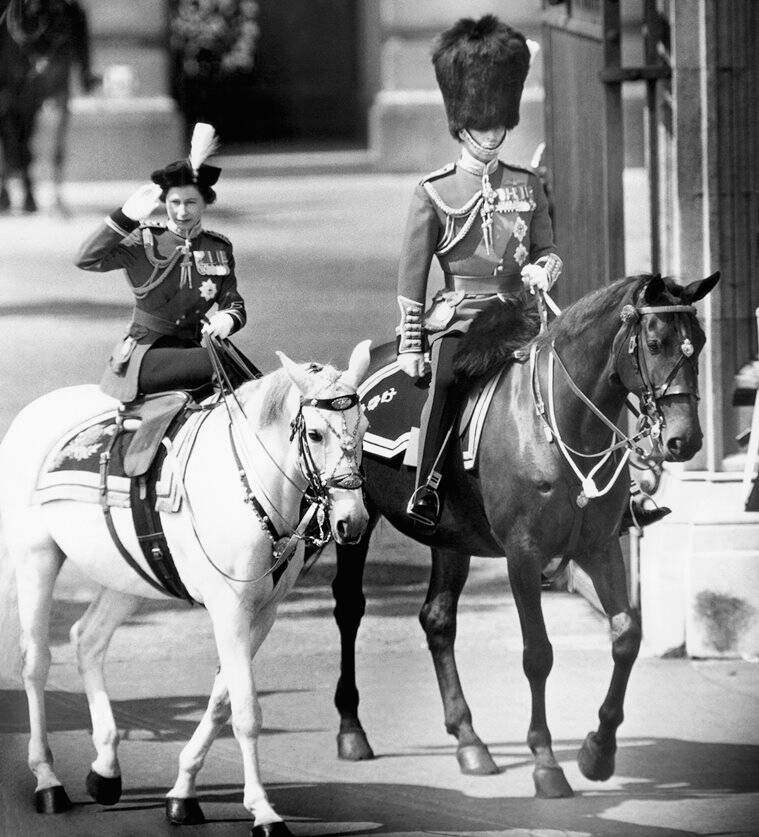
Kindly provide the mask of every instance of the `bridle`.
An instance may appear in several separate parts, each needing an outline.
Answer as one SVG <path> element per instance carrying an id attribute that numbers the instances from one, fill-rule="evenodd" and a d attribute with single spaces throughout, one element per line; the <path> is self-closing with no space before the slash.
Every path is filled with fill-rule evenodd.
<path id="1" fill-rule="evenodd" d="M 602 496 L 612 489 L 632 453 L 646 468 L 654 459 L 638 444 L 644 437 L 650 437 L 654 446 L 660 448 L 661 431 L 665 421 L 659 402 L 668 395 L 683 394 L 698 400 L 698 391 L 683 385 L 672 387 L 677 374 L 685 362 L 692 364 L 695 351 L 687 325 L 697 310 L 691 305 L 672 304 L 656 306 L 627 304 L 620 311 L 621 328 L 612 343 L 611 356 L 613 374 L 622 380 L 618 367 L 625 344 L 639 386 L 633 391 L 639 397 L 642 408 L 640 412 L 627 398 L 626 405 L 638 418 L 637 432 L 632 436 L 626 435 L 587 397 L 577 385 L 561 359 L 553 342 L 548 345 L 548 410 L 542 397 L 537 371 L 537 359 L 541 349 L 536 342 L 531 346 L 530 359 L 533 398 L 537 414 L 543 422 L 546 439 L 555 442 L 567 462 L 581 483 L 582 489 L 577 498 L 577 506 L 584 507 L 589 499 Z M 553 379 L 555 363 L 561 369 L 572 391 L 612 433 L 612 442 L 602 451 L 589 454 L 574 449 L 564 441 L 559 430 L 555 412 Z M 681 338 L 680 355 L 661 383 L 654 381 L 642 347 L 641 333 L 645 316 L 672 312 L 677 318 L 677 328 Z M 594 477 L 616 450 L 626 449 L 607 484 L 602 489 L 596 485 Z M 561 313 L 546 294 L 538 293 L 538 304 L 541 309 L 541 322 L 545 321 L 544 313 L 546 301 L 556 313 Z M 598 460 L 588 474 L 583 474 L 573 457 Z M 694 370 L 693 380 L 698 380 Z"/>
<path id="2" fill-rule="evenodd" d="M 620 332 L 619 344 L 614 359 L 614 370 L 619 377 L 618 365 L 623 347 L 627 344 L 627 352 L 640 385 L 636 391 L 642 408 L 639 421 L 646 427 L 651 438 L 658 443 L 665 420 L 659 403 L 664 397 L 679 394 L 698 400 L 699 396 L 697 385 L 692 389 L 682 383 L 673 387 L 674 380 L 683 365 L 689 363 L 692 373 L 691 380 L 698 382 L 693 357 L 695 352 L 689 327 L 696 310 L 693 305 L 673 304 L 654 306 L 639 306 L 628 304 L 621 309 L 620 318 L 626 328 Z M 676 327 L 681 339 L 679 356 L 661 383 L 654 382 L 642 345 L 641 334 L 646 316 L 673 313 L 676 318 Z"/>

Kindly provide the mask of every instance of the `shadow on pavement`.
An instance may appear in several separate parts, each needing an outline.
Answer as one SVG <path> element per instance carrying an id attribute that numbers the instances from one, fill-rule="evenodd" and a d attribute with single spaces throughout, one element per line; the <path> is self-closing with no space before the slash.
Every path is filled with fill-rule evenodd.
<path id="1" fill-rule="evenodd" d="M 122 734 L 122 740 L 129 740 L 137 730 L 142 741 L 145 730 L 151 733 L 150 740 L 164 742 L 187 741 L 195 730 L 208 702 L 208 696 L 200 694 L 153 698 L 138 698 L 126 700 L 112 700 L 111 704 L 116 722 Z M 91 730 L 91 721 L 85 694 L 50 690 L 45 692 L 47 713 L 47 728 L 50 733 L 65 731 Z M 29 727 L 26 694 L 20 689 L 0 689 L 0 734 L 28 733 Z M 293 727 L 283 728 L 265 727 L 260 735 L 267 736 L 289 733 L 320 732 L 320 727 Z M 282 689 L 274 691 L 258 691 L 259 700 L 274 694 L 309 693 L 309 689 Z M 233 738 L 231 725 L 225 725 L 218 738 Z"/>

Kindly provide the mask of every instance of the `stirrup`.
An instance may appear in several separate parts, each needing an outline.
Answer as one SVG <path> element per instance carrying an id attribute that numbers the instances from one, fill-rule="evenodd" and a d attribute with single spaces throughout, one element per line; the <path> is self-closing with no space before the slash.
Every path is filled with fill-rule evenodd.
<path id="1" fill-rule="evenodd" d="M 440 515 L 440 499 L 436 489 L 427 483 L 417 487 L 413 493 L 406 508 L 407 515 L 413 520 L 433 528 L 436 526 Z"/>

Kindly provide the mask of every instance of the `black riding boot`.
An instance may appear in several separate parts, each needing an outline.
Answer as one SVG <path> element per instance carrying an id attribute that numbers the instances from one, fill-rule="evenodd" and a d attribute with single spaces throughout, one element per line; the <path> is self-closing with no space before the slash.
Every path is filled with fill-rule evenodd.
<path id="1" fill-rule="evenodd" d="M 442 509 L 443 495 L 441 490 L 442 472 L 453 427 L 459 411 L 461 398 L 453 384 L 452 359 L 458 347 L 457 335 L 451 335 L 439 339 L 433 346 L 433 374 L 430 392 L 422 414 L 420 433 L 420 454 L 418 459 L 416 487 L 407 507 L 408 516 L 431 532 L 435 530 Z"/>

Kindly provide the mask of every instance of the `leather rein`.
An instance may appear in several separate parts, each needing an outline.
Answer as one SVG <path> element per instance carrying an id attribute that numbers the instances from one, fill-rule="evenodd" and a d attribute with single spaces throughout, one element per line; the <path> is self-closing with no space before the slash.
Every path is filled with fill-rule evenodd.
<path id="1" fill-rule="evenodd" d="M 266 572 L 254 578 L 240 578 L 232 576 L 216 564 L 203 547 L 198 534 L 195 516 L 178 469 L 178 464 L 165 440 L 196 537 L 206 559 L 221 575 L 235 582 L 256 583 L 273 574 L 290 560 L 300 540 L 320 550 L 333 538 L 327 522 L 333 489 L 354 490 L 363 487 L 364 479 L 358 460 L 357 445 L 360 422 L 356 423 L 353 434 L 349 434 L 345 413 L 360 403 L 356 392 L 321 398 L 301 396 L 298 411 L 291 423 L 290 442 L 296 441 L 298 448 L 298 463 L 305 485 L 298 485 L 284 470 L 254 430 L 252 436 L 286 482 L 290 483 L 310 504 L 296 527 L 292 528 L 267 493 L 250 464 L 252 458 L 246 449 L 246 440 L 251 434 L 246 414 L 235 393 L 212 339 L 206 339 L 206 346 L 214 373 L 221 390 L 221 399 L 227 409 L 230 445 L 242 487 L 244 501 L 248 504 L 271 541 L 273 564 Z M 317 464 L 308 439 L 308 433 L 303 412 L 305 407 L 341 414 L 343 432 L 338 432 L 328 420 L 327 430 L 339 437 L 342 454 L 328 475 Z M 281 534 L 258 498 L 252 482 L 288 530 L 286 534 Z M 318 534 L 308 532 L 315 515 L 317 520 Z M 347 469 L 340 473 L 336 473 L 343 460 L 347 460 Z"/>
<path id="2" fill-rule="evenodd" d="M 637 306 L 630 304 L 623 307 L 620 313 L 622 328 L 612 343 L 613 370 L 618 375 L 617 366 L 625 344 L 640 386 L 636 393 L 643 409 L 639 412 L 627 398 L 626 406 L 639 417 L 637 432 L 632 436 L 626 435 L 586 396 L 573 380 L 552 342 L 548 348 L 548 412 L 541 393 L 537 372 L 537 362 L 540 349 L 534 343 L 530 351 L 530 371 L 535 409 L 544 426 L 547 441 L 555 441 L 560 451 L 581 484 L 581 490 L 575 501 L 583 509 L 589 500 L 606 495 L 615 484 L 632 453 L 645 463 L 652 458 L 637 443 L 648 435 L 656 447 L 660 446 L 661 429 L 665 422 L 659 403 L 666 395 L 684 394 L 698 400 L 698 389 L 691 391 L 685 387 L 675 390 L 672 385 L 677 373 L 686 361 L 691 363 L 694 349 L 686 323 L 696 312 L 695 306 L 678 304 L 655 306 Z M 572 391 L 612 433 L 611 443 L 599 452 L 587 454 L 570 447 L 563 439 L 559 430 L 555 412 L 553 379 L 555 363 L 561 369 Z M 641 343 L 641 330 L 646 316 L 665 313 L 674 314 L 681 339 L 680 356 L 661 383 L 654 383 Z M 599 489 L 594 477 L 615 451 L 624 447 L 625 451 L 607 484 Z M 544 311 L 547 303 L 557 315 L 561 312 L 547 294 L 538 294 L 538 303 L 541 310 L 541 321 L 545 322 Z M 583 474 L 573 457 L 598 460 L 588 474 Z"/>

